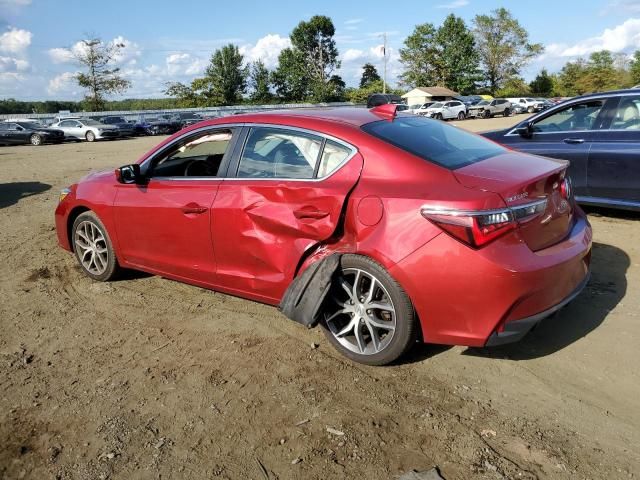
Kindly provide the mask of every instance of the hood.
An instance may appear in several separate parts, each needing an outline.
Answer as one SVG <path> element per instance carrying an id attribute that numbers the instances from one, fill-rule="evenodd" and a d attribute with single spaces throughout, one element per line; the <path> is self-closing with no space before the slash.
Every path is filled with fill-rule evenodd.
<path id="1" fill-rule="evenodd" d="M 87 174 L 86 176 L 82 177 L 78 183 L 95 182 L 108 179 L 114 176 L 114 170 L 103 170 L 99 171 L 93 171 Z"/>

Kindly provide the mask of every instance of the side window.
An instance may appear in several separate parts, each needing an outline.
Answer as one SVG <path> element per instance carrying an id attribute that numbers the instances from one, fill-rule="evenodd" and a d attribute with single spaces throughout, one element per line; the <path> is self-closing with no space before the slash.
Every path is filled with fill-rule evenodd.
<path id="1" fill-rule="evenodd" d="M 313 178 L 322 142 L 320 137 L 300 132 L 285 129 L 257 127 L 252 128 L 247 138 L 238 169 L 237 176 L 241 178 L 273 178 L 296 179 L 309 179 Z"/>
<path id="2" fill-rule="evenodd" d="M 4 123 L 0 123 L 0 131 L 4 131 L 8 130 L 8 124 Z"/>
<path id="3" fill-rule="evenodd" d="M 220 130 L 210 130 L 181 140 L 173 146 L 170 151 L 155 161 L 151 171 L 151 177 L 214 177 L 218 176 L 224 156 L 227 151 L 233 135 L 232 130 L 224 129 Z"/>
<path id="4" fill-rule="evenodd" d="M 640 97 L 622 97 L 618 106 L 615 112 L 613 120 L 609 129 L 616 130 L 640 130 Z"/>
<path id="5" fill-rule="evenodd" d="M 533 132 L 547 132 L 578 131 L 591 130 L 595 128 L 595 122 L 604 104 L 604 100 L 592 100 L 582 103 L 574 104 L 548 116 L 535 123 L 533 127 Z"/>
<path id="6" fill-rule="evenodd" d="M 8 130 L 12 131 L 16 131 L 19 130 L 18 127 L 18 125 L 14 123 L 9 123 L 8 126 Z"/>
<path id="7" fill-rule="evenodd" d="M 76 126 L 75 122 L 66 120 L 68 121 L 62 121 L 60 124 L 61 127 L 72 127 Z"/>
<path id="8" fill-rule="evenodd" d="M 351 150 L 348 148 L 338 143 L 331 140 L 327 140 L 323 151 L 317 176 L 320 178 L 326 177 L 335 171 L 351 154 Z"/>

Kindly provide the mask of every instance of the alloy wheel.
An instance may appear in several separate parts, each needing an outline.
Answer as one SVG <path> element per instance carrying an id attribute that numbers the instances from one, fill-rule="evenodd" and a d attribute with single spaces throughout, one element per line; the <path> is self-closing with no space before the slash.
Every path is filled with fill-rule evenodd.
<path id="1" fill-rule="evenodd" d="M 76 226 L 74 234 L 74 243 L 79 252 L 78 257 L 83 267 L 90 273 L 94 275 L 101 275 L 106 271 L 109 261 L 109 254 L 105 237 L 99 227 L 91 221 L 83 221 Z"/>
<path id="2" fill-rule="evenodd" d="M 41 136 L 37 134 L 33 134 L 30 138 L 30 143 L 35 146 L 37 146 L 41 145 L 42 141 L 42 140 Z"/>
<path id="3" fill-rule="evenodd" d="M 325 322 L 333 337 L 345 348 L 357 354 L 364 355 L 372 355 L 383 351 L 390 343 L 397 327 L 396 310 L 389 294 L 378 278 L 372 274 L 357 268 L 344 269 L 338 280 L 332 299 L 337 308 L 333 310 L 329 309 Z"/>

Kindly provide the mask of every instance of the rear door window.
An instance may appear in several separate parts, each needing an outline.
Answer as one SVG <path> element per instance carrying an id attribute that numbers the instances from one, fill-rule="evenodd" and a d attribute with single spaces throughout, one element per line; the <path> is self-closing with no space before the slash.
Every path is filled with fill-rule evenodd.
<path id="1" fill-rule="evenodd" d="M 416 116 L 407 118 L 396 118 L 391 122 L 383 120 L 363 125 L 362 130 L 386 142 L 423 159 L 449 169 L 457 169 L 503 153 L 506 149 L 486 139 L 441 122 Z"/>
<path id="2" fill-rule="evenodd" d="M 632 97 L 621 97 L 620 102 L 615 110 L 612 122 L 610 128 L 612 130 L 624 130 L 635 131 L 640 130 L 640 96 L 634 96 Z"/>
<path id="3" fill-rule="evenodd" d="M 575 131 L 586 131 L 595 130 L 596 120 L 604 105 L 605 100 L 599 99 L 574 104 L 552 114 L 534 123 L 533 128 L 533 132 L 549 133 Z"/>

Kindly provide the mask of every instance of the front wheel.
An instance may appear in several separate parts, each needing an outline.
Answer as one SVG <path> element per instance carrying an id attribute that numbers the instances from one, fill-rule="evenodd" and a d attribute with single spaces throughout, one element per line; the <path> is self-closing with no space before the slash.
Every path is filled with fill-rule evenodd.
<path id="1" fill-rule="evenodd" d="M 31 145 L 36 146 L 38 146 L 42 144 L 42 137 L 38 134 L 32 134 L 30 137 L 30 141 Z"/>
<path id="2" fill-rule="evenodd" d="M 533 106 L 529 106 L 531 107 L 528 107 L 527 111 L 529 112 L 527 113 L 533 113 L 535 112 L 535 108 Z"/>
<path id="3" fill-rule="evenodd" d="M 506 108 L 503 113 L 503 114 L 504 117 L 508 117 L 510 114 L 510 110 L 507 108 Z"/>
<path id="4" fill-rule="evenodd" d="M 487 119 L 490 118 L 491 118 L 491 112 L 488 110 L 484 110 L 483 114 L 483 118 Z"/>
<path id="5" fill-rule="evenodd" d="M 106 281 L 110 280 L 116 276 L 119 270 L 119 266 L 108 234 L 105 227 L 97 216 L 93 212 L 89 211 L 81 214 L 75 219 L 72 229 L 74 253 L 84 273 L 95 280 L 102 281 Z"/>
<path id="6" fill-rule="evenodd" d="M 460 121 L 465 119 L 465 113 L 461 111 L 462 112 L 459 112 L 457 117 Z"/>
<path id="7" fill-rule="evenodd" d="M 92 131 L 88 131 L 85 136 L 85 137 L 88 142 L 92 142 L 95 141 L 96 138 L 94 133 Z"/>
<path id="8" fill-rule="evenodd" d="M 410 300 L 402 288 L 387 272 L 383 267 L 369 258 L 357 255 L 346 254 L 341 257 L 341 263 L 323 307 L 321 326 L 327 338 L 340 353 L 357 362 L 370 365 L 384 365 L 394 361 L 409 350 L 415 340 L 417 330 L 414 310 Z"/>

